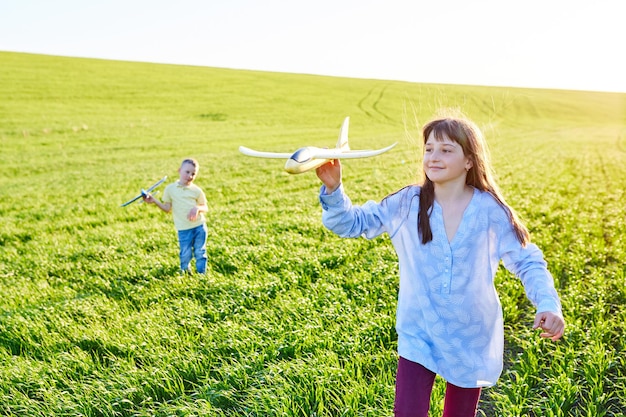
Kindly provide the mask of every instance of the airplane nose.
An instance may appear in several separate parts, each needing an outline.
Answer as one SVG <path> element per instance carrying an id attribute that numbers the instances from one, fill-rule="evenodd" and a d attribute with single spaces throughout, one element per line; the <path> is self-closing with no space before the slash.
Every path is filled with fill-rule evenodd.
<path id="1" fill-rule="evenodd" d="M 284 168 L 287 173 L 292 174 L 299 174 L 315 169 L 320 166 L 328 162 L 328 159 L 314 159 L 304 162 L 298 162 L 293 159 L 288 159 L 286 163 Z"/>
<path id="2" fill-rule="evenodd" d="M 301 148 L 292 154 L 290 158 L 286 160 L 285 167 L 285 171 L 291 174 L 298 174 L 304 172 L 312 161 L 311 160 L 311 151 L 306 146 L 305 148 Z"/>
<path id="3" fill-rule="evenodd" d="M 293 153 L 290 159 L 295 161 L 299 163 L 303 163 L 310 160 L 312 155 L 311 156 L 311 152 L 309 148 L 305 147 L 305 148 L 298 149 L 297 151 Z"/>
<path id="4" fill-rule="evenodd" d="M 289 158 L 286 162 L 284 167 L 285 171 L 291 174 L 295 174 L 300 173 L 301 166 L 298 162 L 293 159 Z"/>

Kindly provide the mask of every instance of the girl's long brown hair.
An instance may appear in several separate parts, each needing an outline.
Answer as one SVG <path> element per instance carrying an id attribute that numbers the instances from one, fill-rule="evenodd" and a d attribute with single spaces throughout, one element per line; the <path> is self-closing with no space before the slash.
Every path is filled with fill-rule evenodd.
<path id="1" fill-rule="evenodd" d="M 458 143 L 462 148 L 465 156 L 469 158 L 473 164 L 467 175 L 466 184 L 483 191 L 489 192 L 507 212 L 517 237 L 521 244 L 525 246 L 530 240 L 528 230 L 521 222 L 512 208 L 507 205 L 495 182 L 489 162 L 488 150 L 481 131 L 473 122 L 463 118 L 446 117 L 434 120 L 426 124 L 423 129 L 424 145 L 432 132 L 436 140 L 441 141 L 446 137 Z M 420 197 L 420 205 L 418 217 L 418 231 L 421 237 L 422 245 L 430 242 L 433 238 L 429 220 L 435 198 L 434 191 L 434 184 L 424 174 L 424 182 L 421 188 Z"/>

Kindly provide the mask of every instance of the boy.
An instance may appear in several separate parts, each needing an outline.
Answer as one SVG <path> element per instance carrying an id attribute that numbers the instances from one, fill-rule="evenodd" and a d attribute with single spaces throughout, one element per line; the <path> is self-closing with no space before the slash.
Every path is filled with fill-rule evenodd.
<path id="1" fill-rule="evenodd" d="M 207 199 L 202 189 L 193 183 L 199 170 L 199 163 L 194 159 L 185 159 L 178 170 L 180 180 L 167 186 L 164 191 L 162 202 L 149 193 L 144 198 L 145 203 L 155 204 L 166 213 L 172 212 L 175 227 L 177 231 L 180 248 L 180 266 L 182 272 L 191 272 L 190 263 L 193 255 L 196 261 L 196 269 L 198 273 L 205 273 L 207 260 L 206 251 L 207 229 L 204 213 L 208 212 Z"/>

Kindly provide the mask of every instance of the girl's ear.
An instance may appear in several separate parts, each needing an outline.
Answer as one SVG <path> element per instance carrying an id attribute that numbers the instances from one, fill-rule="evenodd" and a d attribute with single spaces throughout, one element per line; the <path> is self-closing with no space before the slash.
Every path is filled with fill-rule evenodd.
<path id="1" fill-rule="evenodd" d="M 473 162 L 472 160 L 468 158 L 466 162 L 465 170 L 468 171 L 473 167 Z"/>

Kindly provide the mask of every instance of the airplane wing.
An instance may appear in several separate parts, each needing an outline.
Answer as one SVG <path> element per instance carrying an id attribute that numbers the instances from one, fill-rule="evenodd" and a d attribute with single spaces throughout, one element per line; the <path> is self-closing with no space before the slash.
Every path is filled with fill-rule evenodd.
<path id="1" fill-rule="evenodd" d="M 141 198 L 142 198 L 142 194 L 140 194 L 138 195 L 132 199 L 122 204 L 120 207 L 125 207 Z"/>
<path id="2" fill-rule="evenodd" d="M 160 180 L 151 186 L 146 190 L 142 190 L 140 194 L 128 201 L 122 204 L 121 207 L 123 207 L 127 206 L 143 197 L 146 194 L 151 192 L 152 191 L 164 182 L 166 181 L 167 177 L 167 175 Z"/>
<path id="3" fill-rule="evenodd" d="M 240 145 L 239 151 L 243 154 L 248 156 L 266 158 L 279 159 L 283 159 L 290 158 L 293 153 L 280 153 L 268 152 L 256 151 L 246 147 Z"/>
<path id="4" fill-rule="evenodd" d="M 148 193 L 152 191 L 160 185 L 167 180 L 167 176 L 164 176 L 162 179 L 157 182 L 147 189 L 145 191 Z"/>
<path id="5" fill-rule="evenodd" d="M 320 149 L 316 150 L 316 152 L 312 154 L 312 158 L 317 159 L 350 159 L 365 158 L 374 156 L 379 155 L 386 152 L 390 150 L 397 145 L 397 141 L 396 143 L 384 148 L 376 150 L 351 150 L 347 151 L 335 148 L 333 149 Z"/>

